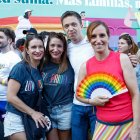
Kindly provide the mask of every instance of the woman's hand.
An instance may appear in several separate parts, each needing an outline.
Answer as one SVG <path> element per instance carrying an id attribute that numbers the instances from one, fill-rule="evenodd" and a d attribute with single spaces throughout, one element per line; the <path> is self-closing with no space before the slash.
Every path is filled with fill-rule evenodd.
<path id="1" fill-rule="evenodd" d="M 129 53 L 128 55 L 131 62 L 134 68 L 135 66 L 136 68 L 137 63 L 138 65 L 138 60 L 136 55 L 133 55 Z"/>
<path id="2" fill-rule="evenodd" d="M 140 132 L 138 127 L 133 126 L 130 132 L 130 140 L 140 140 Z"/>
<path id="3" fill-rule="evenodd" d="M 35 111 L 31 113 L 31 116 L 34 121 L 35 121 L 37 128 L 39 128 L 39 123 L 44 129 L 45 125 L 47 128 L 48 122 L 49 121 L 51 121 L 47 119 L 49 118 L 45 118 L 45 115 L 44 117 L 43 113 Z"/>
<path id="4" fill-rule="evenodd" d="M 93 99 L 89 99 L 89 103 L 92 105 L 97 106 L 104 106 L 106 102 L 107 103 L 109 100 L 110 99 L 106 96 L 98 96 Z"/>

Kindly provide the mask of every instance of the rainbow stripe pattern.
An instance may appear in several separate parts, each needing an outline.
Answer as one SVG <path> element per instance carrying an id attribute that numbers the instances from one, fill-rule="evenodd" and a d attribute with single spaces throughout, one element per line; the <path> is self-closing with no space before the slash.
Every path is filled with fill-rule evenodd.
<path id="1" fill-rule="evenodd" d="M 127 92 L 128 90 L 124 82 L 123 82 L 117 77 L 111 74 L 103 72 L 98 72 L 100 73 L 95 73 L 91 75 L 85 77 L 80 83 L 77 89 L 77 96 L 84 98 L 89 98 L 93 97 L 92 94 L 96 94 L 101 92 L 100 96 L 101 95 L 103 95 L 103 92 L 106 90 L 111 96 L 109 97 L 112 98 L 114 96 Z M 103 88 L 104 90 L 102 90 Z M 95 91 L 97 92 L 94 92 Z"/>

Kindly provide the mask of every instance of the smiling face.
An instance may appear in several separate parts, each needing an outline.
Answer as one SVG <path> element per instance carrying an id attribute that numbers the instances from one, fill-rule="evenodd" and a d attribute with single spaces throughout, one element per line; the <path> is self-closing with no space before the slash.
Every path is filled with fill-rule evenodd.
<path id="1" fill-rule="evenodd" d="M 82 25 L 79 21 L 75 16 L 67 16 L 69 17 L 65 17 L 63 20 L 63 24 L 62 22 L 63 28 L 64 30 L 67 35 L 68 38 L 71 39 L 72 42 L 74 43 L 78 43 L 79 42 L 83 39 L 82 32 Z"/>
<path id="2" fill-rule="evenodd" d="M 107 33 L 106 28 L 102 25 L 97 26 L 94 30 L 93 28 L 93 31 L 91 33 L 90 42 L 93 48 L 95 53 L 103 53 L 107 48 L 108 50 L 109 41 L 109 37 Z"/>
<path id="3" fill-rule="evenodd" d="M 31 61 L 31 62 L 38 61 L 39 61 L 43 58 L 44 54 L 44 47 L 43 42 L 39 39 L 36 38 L 32 39 L 29 43 L 28 48 L 26 48 L 27 54 L 28 54 Z"/>
<path id="4" fill-rule="evenodd" d="M 55 63 L 60 63 L 61 61 L 61 57 L 64 51 L 64 49 L 63 42 L 59 39 L 55 37 L 53 39 L 52 37 L 49 43 L 49 53 L 51 57 L 51 61 Z"/>
<path id="5" fill-rule="evenodd" d="M 129 53 L 129 49 L 131 48 L 131 45 L 128 45 L 127 41 L 125 39 L 121 38 L 120 40 L 119 38 L 118 47 L 118 51 L 121 53 L 127 53 L 125 54 Z"/>

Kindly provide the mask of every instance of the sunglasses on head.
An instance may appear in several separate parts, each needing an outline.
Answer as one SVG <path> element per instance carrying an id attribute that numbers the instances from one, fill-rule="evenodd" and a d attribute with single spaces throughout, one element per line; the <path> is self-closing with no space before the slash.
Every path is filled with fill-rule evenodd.
<path id="1" fill-rule="evenodd" d="M 123 34 L 119 37 L 121 38 L 126 37 L 126 39 L 130 41 L 132 45 L 133 40 L 132 42 L 132 38 L 130 34 L 126 33 L 127 34 Z"/>

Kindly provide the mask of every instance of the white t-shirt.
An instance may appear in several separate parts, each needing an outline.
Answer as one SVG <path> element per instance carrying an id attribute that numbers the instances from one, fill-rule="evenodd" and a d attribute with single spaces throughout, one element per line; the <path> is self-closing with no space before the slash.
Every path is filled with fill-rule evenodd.
<path id="1" fill-rule="evenodd" d="M 85 37 L 82 41 L 77 44 L 73 44 L 72 41 L 69 45 L 68 43 L 68 56 L 71 64 L 74 70 L 75 74 L 75 80 L 74 87 L 74 91 L 76 91 L 77 84 L 78 80 L 78 76 L 81 64 L 82 64 L 87 61 L 87 60 L 93 56 L 94 56 L 94 51 L 92 47 L 91 46 L 91 45 L 87 39 L 87 37 Z M 77 100 L 75 96 L 74 97 L 73 103 L 79 105 L 85 106 L 89 106 L 91 105 L 87 104 L 81 102 Z"/>
<path id="2" fill-rule="evenodd" d="M 23 30 L 28 30 L 33 27 L 30 22 L 30 20 L 25 18 L 22 16 L 21 15 L 18 19 L 19 22 L 17 26 L 15 31 L 16 37 L 16 41 L 19 39 L 26 37 L 26 36 L 27 35 L 23 34 Z"/>
<path id="3" fill-rule="evenodd" d="M 8 52 L 4 54 L 0 53 L 0 78 L 2 78 L 7 79 L 12 68 L 15 64 L 21 61 L 21 59 L 15 52 L 11 51 Z M 0 85 L 0 101 L 6 101 L 7 86 L 5 86 L 1 84 Z"/>

